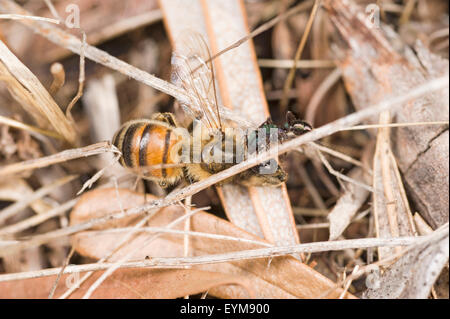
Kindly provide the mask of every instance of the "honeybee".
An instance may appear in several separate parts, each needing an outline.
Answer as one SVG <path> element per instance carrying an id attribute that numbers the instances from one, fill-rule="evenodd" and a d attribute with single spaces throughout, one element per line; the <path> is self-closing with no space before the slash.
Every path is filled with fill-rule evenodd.
<path id="1" fill-rule="evenodd" d="M 136 171 L 141 171 L 140 175 L 146 179 L 153 180 L 163 187 L 174 184 L 183 179 L 189 182 L 199 181 L 239 163 L 252 155 L 268 149 L 272 144 L 284 141 L 292 136 L 303 134 L 312 129 L 309 124 L 300 120 L 291 112 L 287 112 L 287 121 L 284 127 L 277 126 L 269 119 L 255 128 L 255 124 L 242 119 L 242 117 L 219 105 L 216 93 L 214 71 L 209 50 L 203 38 L 195 33 L 189 33 L 184 39 L 172 56 L 172 82 L 186 92 L 190 101 L 180 101 L 182 108 L 193 120 L 187 129 L 178 124 L 173 113 L 156 113 L 149 119 L 138 119 L 123 124 L 113 137 L 113 143 L 122 153 L 120 160 L 121 165 Z M 287 175 L 278 163 L 272 159 L 240 173 L 221 183 L 236 183 L 246 186 L 277 186 L 286 181 Z"/>

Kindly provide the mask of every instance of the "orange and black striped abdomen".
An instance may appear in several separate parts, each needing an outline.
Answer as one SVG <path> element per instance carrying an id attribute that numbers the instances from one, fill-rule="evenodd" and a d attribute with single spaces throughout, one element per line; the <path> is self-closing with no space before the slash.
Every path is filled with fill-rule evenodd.
<path id="1" fill-rule="evenodd" d="M 170 152 L 174 144 L 178 142 L 178 137 L 171 128 L 167 124 L 149 120 L 138 120 L 125 123 L 116 134 L 113 140 L 113 144 L 123 153 L 120 161 L 123 166 L 135 169 L 143 167 L 165 164 L 176 164 L 170 156 Z M 172 168 L 163 167 L 152 169 L 145 169 L 145 175 L 157 179 L 177 179 L 181 173 L 181 168 Z"/>

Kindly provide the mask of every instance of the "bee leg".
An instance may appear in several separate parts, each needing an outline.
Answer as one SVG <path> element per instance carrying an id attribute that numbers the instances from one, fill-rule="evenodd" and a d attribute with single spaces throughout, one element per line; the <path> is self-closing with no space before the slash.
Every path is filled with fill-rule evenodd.
<path id="1" fill-rule="evenodd" d="M 163 122 L 175 127 L 179 127 L 178 126 L 177 122 L 173 114 L 169 112 L 166 112 L 162 113 L 157 113 L 152 116 L 151 119 L 154 120 Z"/>
<path id="2" fill-rule="evenodd" d="M 188 167 L 182 167 L 182 169 L 185 181 L 189 183 L 189 184 L 193 184 L 194 182 L 194 181 L 189 173 L 188 169 L 186 168 Z"/>
<path id="3" fill-rule="evenodd" d="M 254 186 L 277 186 L 281 184 L 287 180 L 287 175 L 283 169 L 278 165 L 276 171 L 272 173 L 259 173 L 259 166 L 254 167 L 254 169 L 249 169 L 237 175 L 234 181 L 239 184 L 249 187 Z"/>

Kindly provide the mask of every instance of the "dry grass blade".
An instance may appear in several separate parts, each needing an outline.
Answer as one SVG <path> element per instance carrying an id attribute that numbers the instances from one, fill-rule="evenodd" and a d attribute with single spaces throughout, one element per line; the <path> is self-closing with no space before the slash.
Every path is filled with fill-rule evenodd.
<path id="1" fill-rule="evenodd" d="M 392 152 L 390 144 L 390 128 L 380 128 L 377 138 L 377 144 L 374 159 L 373 187 L 378 190 L 383 190 L 382 194 L 374 192 L 374 212 L 376 229 L 378 237 L 387 237 L 410 236 L 417 234 L 414 224 L 413 219 L 395 158 Z M 380 259 L 384 259 L 393 254 L 392 248 L 388 249 L 380 248 L 379 253 Z M 380 114 L 380 124 L 387 124 L 390 120 L 390 114 L 388 110 Z"/>
<path id="2" fill-rule="evenodd" d="M 387 238 L 382 239 L 374 238 L 353 239 L 351 240 L 317 242 L 290 246 L 258 249 L 221 254 L 191 257 L 160 257 L 142 261 L 129 262 L 122 264 L 121 268 L 135 268 L 139 267 L 160 268 L 178 268 L 202 264 L 215 263 L 252 259 L 267 258 L 289 255 L 295 253 L 319 252 L 360 248 L 405 246 L 416 245 L 424 242 L 428 242 L 437 236 L 448 236 L 448 226 L 433 232 L 432 235 L 417 237 L 409 237 Z M 0 275 L 0 282 L 56 275 L 60 272 L 61 268 L 54 268 L 14 274 L 6 274 Z M 115 264 L 113 263 L 97 263 L 95 264 L 75 265 L 66 267 L 64 274 L 82 272 L 104 270 Z"/>
<path id="3" fill-rule="evenodd" d="M 314 5 L 311 11 L 310 16 L 296 52 L 294 58 L 294 63 L 288 74 L 287 78 L 283 87 L 283 96 L 280 102 L 280 107 L 282 110 L 286 110 L 288 102 L 288 92 L 291 87 L 294 77 L 298 60 L 300 59 L 302 54 L 314 20 L 316 16 L 318 10 L 321 4 L 321 0 L 315 0 Z"/>
<path id="4" fill-rule="evenodd" d="M 41 129 L 12 119 L 2 116 L 0 116 L 0 123 L 3 124 L 16 128 L 24 130 L 35 133 L 40 134 L 59 139 L 63 138 L 58 134 L 54 132 L 46 130 Z"/>
<path id="5" fill-rule="evenodd" d="M 59 107 L 44 87 L 32 72 L 12 53 L 4 43 L 0 39 L 0 75 L 11 78 L 7 83 L 8 87 L 24 108 L 34 116 L 38 124 L 43 128 L 47 128 L 49 124 L 69 143 L 74 144 L 76 139 L 76 132 Z"/>
<path id="6" fill-rule="evenodd" d="M 0 211 L 0 225 L 2 225 L 7 219 L 26 207 L 38 199 L 43 197 L 53 191 L 57 188 L 71 181 L 73 181 L 76 176 L 67 176 L 60 179 L 49 185 L 43 187 L 32 194 L 31 194 L 24 199 L 15 203 Z M 0 235 L 2 231 L 0 227 Z"/>
<path id="7" fill-rule="evenodd" d="M 22 231 L 26 229 L 37 225 L 49 219 L 63 214 L 70 209 L 75 205 L 78 199 L 73 199 L 52 209 L 45 213 L 39 214 L 19 222 L 15 224 L 4 227 L 0 229 L 0 236 L 5 236 L 13 234 Z"/>
<path id="8" fill-rule="evenodd" d="M 74 159 L 79 158 L 102 154 L 109 152 L 118 153 L 118 150 L 108 142 L 102 142 L 79 148 L 66 150 L 56 154 L 41 158 L 12 164 L 0 168 L 0 176 L 5 176 L 44 167 Z"/>

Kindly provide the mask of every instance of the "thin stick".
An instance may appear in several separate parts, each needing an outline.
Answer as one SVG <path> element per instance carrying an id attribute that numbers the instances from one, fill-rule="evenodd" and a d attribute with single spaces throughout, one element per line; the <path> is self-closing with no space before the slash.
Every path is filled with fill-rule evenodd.
<path id="1" fill-rule="evenodd" d="M 450 121 L 435 121 L 433 122 L 420 122 L 398 123 L 377 124 L 359 125 L 340 130 L 342 131 L 355 130 L 362 130 L 375 128 L 379 128 L 400 127 L 415 126 L 436 125 L 448 125 Z"/>
<path id="2" fill-rule="evenodd" d="M 131 239 L 134 234 L 134 230 L 138 229 L 147 223 L 148 220 L 156 214 L 160 210 L 154 210 L 145 216 L 135 225 L 131 229 L 128 233 L 126 233 L 124 237 L 120 240 L 115 249 L 114 249 L 106 256 L 97 261 L 97 263 L 101 263 L 109 259 Z M 61 295 L 58 299 L 64 299 L 71 295 L 74 291 L 80 287 L 94 272 L 87 272 L 80 280 L 69 288 L 65 293 Z"/>
<path id="3" fill-rule="evenodd" d="M 352 279 L 351 279 L 347 281 L 343 290 L 339 297 L 339 299 L 343 299 L 347 293 L 348 290 L 352 282 Z M 352 275 L 354 275 L 358 272 L 359 268 L 359 265 L 356 265 L 353 270 L 352 273 Z"/>
<path id="4" fill-rule="evenodd" d="M 55 19 L 48 18 L 36 16 L 27 15 L 15 14 L 0 14 L 0 19 L 19 20 L 26 20 L 43 21 L 51 23 L 58 24 L 61 22 Z"/>
<path id="5" fill-rule="evenodd" d="M 6 125 L 19 129 L 40 134 L 59 139 L 63 139 L 63 137 L 56 132 L 42 129 L 29 125 L 26 124 L 0 115 L 0 123 Z"/>
<path id="6" fill-rule="evenodd" d="M 335 157 L 357 166 L 361 167 L 367 171 L 372 175 L 372 171 L 364 166 L 362 162 L 355 159 L 347 155 L 317 143 L 311 143 L 308 145 L 312 145 L 315 148 L 325 153 L 327 153 Z"/>
<path id="7" fill-rule="evenodd" d="M 318 9 L 320 6 L 321 0 L 315 0 L 314 5 L 312 9 L 304 32 L 294 57 L 294 64 L 290 70 L 287 78 L 284 85 L 283 90 L 283 96 L 280 102 L 280 110 L 286 110 L 287 105 L 288 101 L 288 92 L 291 88 L 297 66 L 297 62 L 301 57 L 303 51 L 315 17 Z"/>
<path id="8" fill-rule="evenodd" d="M 415 6 L 416 0 L 407 0 L 407 2 L 403 9 L 402 13 L 399 20 L 399 24 L 402 25 L 408 23 L 411 15 L 413 11 Z"/>
<path id="9" fill-rule="evenodd" d="M 85 57 L 89 59 L 126 75 L 134 79 L 152 87 L 160 91 L 172 96 L 183 103 L 189 103 L 190 100 L 184 90 L 168 82 L 158 78 L 127 63 L 95 47 L 85 44 Z M 52 42 L 77 54 L 81 55 L 82 42 L 75 36 L 51 25 L 40 21 L 35 21 L 19 20 L 19 22 L 25 25 Z M 0 0 L 0 10 L 2 11 L 22 14 L 27 15 L 29 13 L 11 0 Z"/>
<path id="10" fill-rule="evenodd" d="M 66 258 L 62 268 L 61 269 L 49 294 L 48 299 L 52 299 L 57 287 L 61 277 L 63 273 L 75 251 L 75 247 L 73 245 L 67 257 Z"/>
<path id="11" fill-rule="evenodd" d="M 190 218 L 186 218 L 184 225 L 184 231 L 185 233 L 183 237 L 183 256 L 185 257 L 189 256 L 189 235 L 188 233 L 190 229 Z M 189 214 L 191 206 L 192 200 L 192 196 L 188 196 L 185 200 L 184 204 L 185 206 L 185 214 Z M 189 295 L 185 295 L 183 299 L 189 299 Z M 220 127 L 222 130 L 222 127 L 220 123 Z"/>
<path id="12" fill-rule="evenodd" d="M 265 31 L 269 29 L 278 23 L 293 15 L 310 8 L 312 4 L 312 0 L 308 1 L 305 1 L 294 7 L 288 10 L 284 13 L 277 16 L 271 20 L 265 23 L 256 29 L 246 36 L 240 39 L 219 52 L 212 56 L 210 60 L 213 60 L 220 56 L 228 51 L 238 47 L 242 44 Z M 207 63 L 211 61 L 206 61 Z"/>
<path id="13" fill-rule="evenodd" d="M 328 161 L 325 157 L 320 150 L 317 150 L 319 157 L 329 172 L 331 174 L 335 176 L 339 179 L 339 178 L 353 184 L 365 189 L 371 192 L 375 192 L 374 188 L 366 184 L 360 182 L 349 177 L 334 170 L 330 163 Z"/>
<path id="14" fill-rule="evenodd" d="M 80 51 L 79 73 L 79 83 L 78 90 L 76 95 L 71 101 L 68 106 L 66 110 L 66 115 L 72 123 L 73 122 L 74 122 L 71 112 L 73 107 L 75 104 L 81 97 L 83 93 L 84 84 L 85 78 L 85 54 L 86 38 L 86 34 L 84 31 L 80 31 L 82 32 L 82 41 Z"/>
<path id="15" fill-rule="evenodd" d="M 295 253 L 315 253 L 319 252 L 376 247 L 414 246 L 440 238 L 444 236 L 448 236 L 448 223 L 429 235 L 425 236 L 408 237 L 386 238 L 366 238 L 335 241 L 329 241 L 301 244 L 289 246 L 278 246 L 267 248 L 239 251 L 222 254 L 188 257 L 155 257 L 141 261 L 129 262 L 122 264 L 120 268 L 137 268 L 141 267 L 154 268 L 178 268 L 190 265 L 210 264 L 262 258 L 268 258 L 287 255 Z M 61 271 L 61 267 L 57 268 L 34 271 L 0 275 L 0 282 L 42 277 L 56 275 Z M 116 263 L 96 263 L 65 267 L 64 274 L 103 270 L 108 268 Z"/>
<path id="16" fill-rule="evenodd" d="M 45 3 L 54 17 L 59 21 L 63 21 L 59 15 L 56 9 L 51 1 L 52 0 L 44 0 Z"/>
<path id="17" fill-rule="evenodd" d="M 45 213 L 39 214 L 19 222 L 15 224 L 4 227 L 0 229 L 0 236 L 11 234 L 18 232 L 37 225 L 49 219 L 60 215 L 64 213 L 75 205 L 78 200 L 77 198 L 70 200 L 61 205 L 54 208 Z"/>
<path id="18" fill-rule="evenodd" d="M 336 67 L 336 63 L 330 60 L 298 60 L 296 64 L 294 60 L 282 59 L 258 59 L 258 66 L 266 68 L 283 68 L 290 69 L 294 67 L 298 69 L 305 68 L 332 68 Z"/>
<path id="19" fill-rule="evenodd" d="M 169 229 L 165 227 L 143 227 L 138 229 L 134 229 L 131 227 L 120 227 L 122 228 L 117 228 L 101 230 L 97 231 L 89 231 L 93 236 L 97 234 L 102 234 L 119 233 L 126 232 L 130 231 L 134 233 L 146 232 L 153 233 L 164 233 L 181 235 L 185 236 L 186 235 L 197 237 L 207 238 L 219 240 L 226 240 L 259 245 L 267 247 L 273 247 L 273 244 L 269 244 L 265 242 L 247 239 L 224 235 L 220 235 L 216 234 L 193 231 L 188 230 L 188 231 L 183 230 Z"/>
<path id="20" fill-rule="evenodd" d="M 6 219 L 7 219 L 19 212 L 35 201 L 45 196 L 50 193 L 54 190 L 60 187 L 69 182 L 73 181 L 77 176 L 75 175 L 70 175 L 57 180 L 49 185 L 42 187 L 33 193 L 26 196 L 24 200 L 18 201 L 10 205 L 4 209 L 0 211 L 0 225 L 4 223 Z M 0 233 L 3 231 L 0 229 Z"/>
<path id="21" fill-rule="evenodd" d="M 59 153 L 48 156 L 35 159 L 12 164 L 0 168 L 0 176 L 4 176 L 44 167 L 74 159 L 79 158 L 91 156 L 101 154 L 109 152 L 120 153 L 117 148 L 112 145 L 108 142 L 102 142 L 94 144 L 85 147 L 66 150 Z"/>

